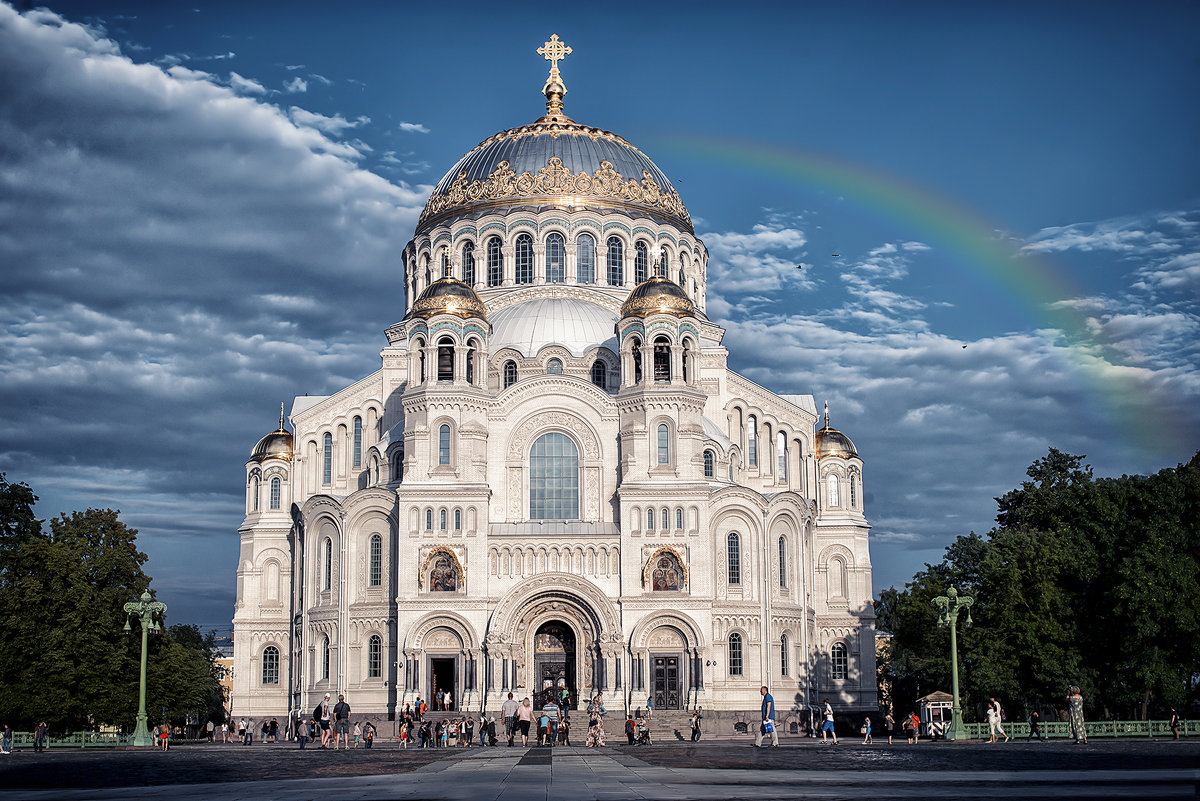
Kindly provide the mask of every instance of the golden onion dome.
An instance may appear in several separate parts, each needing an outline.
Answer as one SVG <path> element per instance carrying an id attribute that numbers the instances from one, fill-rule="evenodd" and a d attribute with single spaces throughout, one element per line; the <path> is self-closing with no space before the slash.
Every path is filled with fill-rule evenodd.
<path id="1" fill-rule="evenodd" d="M 818 459 L 826 457 L 858 458 L 858 454 L 854 445 L 850 438 L 841 432 L 831 427 L 829 421 L 828 402 L 825 406 L 825 425 L 815 433 L 815 443 L 816 455 Z"/>
<path id="2" fill-rule="evenodd" d="M 255 446 L 251 454 L 251 460 L 260 463 L 268 459 L 278 459 L 291 461 L 293 457 L 293 435 L 284 428 L 283 407 L 281 403 L 279 429 L 262 437 Z"/>
<path id="3" fill-rule="evenodd" d="M 572 51 L 554 36 L 538 51 L 553 63 L 543 91 L 546 101 L 546 114 L 533 123 L 503 131 L 487 138 L 459 160 L 435 187 L 421 215 L 416 231 L 417 237 L 434 226 L 474 214 L 520 208 L 549 208 L 614 210 L 637 215 L 644 215 L 694 234 L 691 219 L 675 188 L 662 170 L 635 146 L 614 133 L 577 123 L 563 112 L 563 97 L 567 92 L 556 62 Z"/>
<path id="4" fill-rule="evenodd" d="M 427 318 L 443 313 L 456 315 L 465 318 L 478 318 L 486 321 L 486 307 L 474 290 L 467 284 L 453 277 L 443 277 L 430 284 L 413 304 L 407 316 Z"/>
<path id="5" fill-rule="evenodd" d="M 695 306 L 681 287 L 669 279 L 655 276 L 637 285 L 632 291 L 621 307 L 621 317 L 646 317 L 656 313 L 667 313 L 682 317 L 697 315 Z"/>

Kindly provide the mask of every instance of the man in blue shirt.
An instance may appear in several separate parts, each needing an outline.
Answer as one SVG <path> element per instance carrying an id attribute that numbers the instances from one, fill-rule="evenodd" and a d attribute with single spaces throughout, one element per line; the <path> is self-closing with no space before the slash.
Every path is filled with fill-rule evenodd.
<path id="1" fill-rule="evenodd" d="M 765 733 L 770 735 L 772 747 L 778 747 L 778 736 L 776 724 L 776 715 L 774 699 L 766 686 L 761 686 L 760 691 L 763 698 L 761 709 L 762 724 L 756 729 L 755 746 L 761 747 Z"/>

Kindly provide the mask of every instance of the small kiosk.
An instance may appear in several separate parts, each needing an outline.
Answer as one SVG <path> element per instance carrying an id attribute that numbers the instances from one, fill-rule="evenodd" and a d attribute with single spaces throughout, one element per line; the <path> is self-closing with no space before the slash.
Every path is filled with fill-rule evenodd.
<path id="1" fill-rule="evenodd" d="M 946 729 L 950 724 L 952 719 L 953 698 L 948 692 L 936 691 L 928 695 L 918 699 L 918 712 L 921 723 L 920 734 L 928 738 L 942 738 Z"/>

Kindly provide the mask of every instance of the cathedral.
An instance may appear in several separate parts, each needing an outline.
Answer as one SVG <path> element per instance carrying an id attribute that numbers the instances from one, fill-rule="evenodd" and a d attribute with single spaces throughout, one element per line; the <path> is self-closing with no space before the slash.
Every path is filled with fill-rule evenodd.
<path id="1" fill-rule="evenodd" d="M 576 122 L 565 113 L 560 60 L 572 51 L 555 36 L 537 51 L 550 62 L 543 117 L 487 138 L 451 168 L 433 190 L 403 255 L 406 316 L 386 329 L 381 368 L 332 395 L 295 397 L 287 420 L 257 443 L 245 465 L 246 507 L 236 576 L 233 715 L 257 718 L 310 710 L 327 693 L 345 693 L 359 719 L 389 720 L 409 703 L 449 696 L 452 709 L 495 711 L 510 692 L 539 706 L 551 695 L 581 709 L 598 692 L 610 710 L 703 708 L 718 714 L 758 709 L 760 684 L 770 687 L 781 713 L 803 719 L 827 697 L 839 711 L 875 713 L 877 700 L 869 530 L 863 511 L 863 463 L 851 439 L 819 415 L 812 395 L 780 395 L 728 369 L 723 329 L 705 316 L 708 254 L 672 181 L 644 153 L 617 134 Z"/>

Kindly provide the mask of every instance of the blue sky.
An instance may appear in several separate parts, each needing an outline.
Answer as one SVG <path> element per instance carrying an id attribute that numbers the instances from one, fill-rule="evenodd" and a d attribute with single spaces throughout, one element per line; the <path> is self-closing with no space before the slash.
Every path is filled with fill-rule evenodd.
<path id="1" fill-rule="evenodd" d="M 876 589 L 902 583 L 957 535 L 991 526 L 995 496 L 1020 483 L 1026 466 L 1052 446 L 1086 456 L 1099 475 L 1147 472 L 1188 460 L 1200 445 L 1200 74 L 1200 7 L 1193 3 L 511 4 L 498 14 L 494 4 L 95 2 L 0 6 L 0 387 L 0 469 L 39 492 L 41 515 L 90 506 L 119 507 L 151 557 L 147 568 L 176 621 L 226 625 L 232 612 L 244 456 L 293 394 L 330 392 L 377 368 L 383 329 L 403 315 L 400 255 L 430 188 L 461 155 L 490 134 L 540 116 L 546 64 L 534 51 L 553 32 L 575 49 L 562 65 L 568 115 L 626 136 L 674 180 L 711 252 L 709 314 L 727 328 L 732 367 L 777 391 L 813 393 L 863 453 Z"/>

